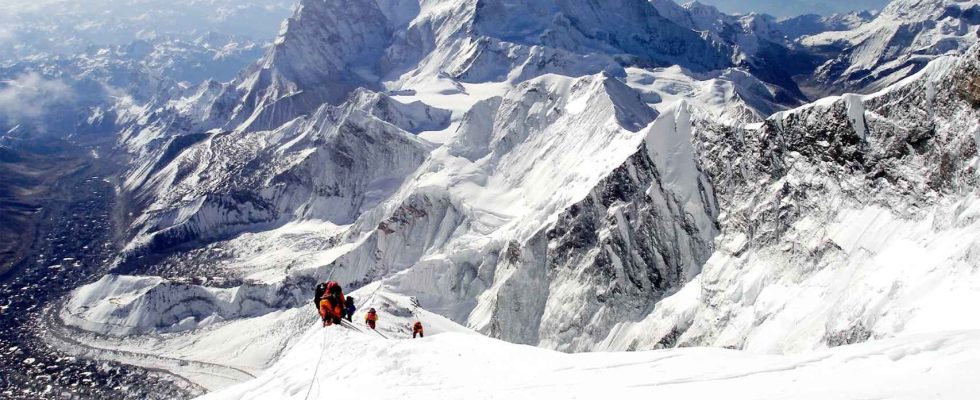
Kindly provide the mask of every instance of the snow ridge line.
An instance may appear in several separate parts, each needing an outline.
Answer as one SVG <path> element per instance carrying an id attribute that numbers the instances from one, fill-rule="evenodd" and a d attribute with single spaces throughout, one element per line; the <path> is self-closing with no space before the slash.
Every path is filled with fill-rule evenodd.
<path id="1" fill-rule="evenodd" d="M 325 353 L 326 345 L 327 330 L 323 328 L 321 338 L 321 352 L 316 364 L 313 374 L 313 378 L 304 397 L 304 400 L 308 400 L 313 388 L 314 384 L 316 384 L 319 393 L 318 371 Z M 340 325 L 346 328 L 351 329 L 362 334 L 365 332 L 351 323 L 342 319 Z M 375 332 L 382 336 L 383 338 L 387 339 L 386 336 L 375 330 Z"/>

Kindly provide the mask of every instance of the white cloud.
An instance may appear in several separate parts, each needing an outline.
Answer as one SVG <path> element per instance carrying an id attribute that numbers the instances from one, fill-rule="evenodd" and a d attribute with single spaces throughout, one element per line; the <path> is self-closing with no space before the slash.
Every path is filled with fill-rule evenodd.
<path id="1" fill-rule="evenodd" d="M 34 71 L 19 76 L 13 80 L 5 81 L 0 84 L 0 114 L 14 121 L 40 117 L 50 106 L 73 99 L 74 94 L 70 86 L 61 80 L 53 79 L 47 79 Z"/>
<path id="2" fill-rule="evenodd" d="M 10 42 L 14 41 L 15 35 L 13 31 L 7 28 L 0 26 L 0 45 Z"/>

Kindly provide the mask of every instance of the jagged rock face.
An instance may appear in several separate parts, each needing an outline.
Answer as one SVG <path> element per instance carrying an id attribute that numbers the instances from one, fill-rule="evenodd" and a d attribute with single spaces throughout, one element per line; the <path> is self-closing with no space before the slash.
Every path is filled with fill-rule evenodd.
<path id="1" fill-rule="evenodd" d="M 976 57 L 980 57 L 980 52 L 975 51 L 967 57 L 974 57 L 973 62 L 966 63 L 954 74 L 950 83 L 958 94 L 963 98 L 974 105 L 974 107 L 980 107 L 980 62 L 976 61 Z"/>
<path id="2" fill-rule="evenodd" d="M 971 120 L 961 118 L 961 113 L 970 113 L 955 95 L 969 85 L 974 75 L 970 62 L 964 62 L 953 72 L 937 71 L 895 90 L 890 90 L 865 99 L 851 95 L 823 100 L 820 104 L 774 115 L 757 131 L 734 131 L 729 128 L 708 125 L 699 130 L 698 146 L 702 162 L 719 192 L 727 197 L 735 195 L 733 189 L 752 190 L 751 183 L 761 179 L 780 180 L 802 162 L 819 165 L 842 180 L 854 175 L 865 182 L 862 187 L 890 193 L 875 196 L 883 200 L 894 198 L 923 200 L 930 197 L 927 193 L 969 187 L 971 175 L 959 175 L 955 181 L 950 181 L 944 170 L 963 171 L 977 150 L 970 145 Z M 950 81 L 938 81 L 935 76 L 950 76 Z M 727 203 L 738 204 L 739 200 L 729 199 Z M 935 168 L 946 163 L 949 168 Z"/>
<path id="3" fill-rule="evenodd" d="M 641 319 L 649 313 L 651 305 L 678 289 L 700 272 L 700 267 L 713 250 L 713 231 L 702 232 L 689 214 L 684 213 L 675 196 L 664 184 L 660 173 L 645 148 L 641 148 L 594 189 L 585 200 L 568 208 L 544 234 L 545 240 L 533 243 L 544 246 L 531 253 L 545 255 L 540 260 L 547 273 L 549 295 L 543 309 L 537 310 L 520 307 L 524 295 L 518 290 L 526 282 L 510 284 L 498 294 L 497 331 L 490 333 L 509 341 L 524 342 L 570 351 L 587 350 L 606 337 L 615 323 Z M 533 321 L 538 313 L 540 322 L 537 335 L 526 338 L 511 333 L 514 329 L 525 330 L 524 321 Z M 517 268 L 539 268 L 531 262 L 518 264 Z M 507 315 L 516 311 L 532 315 L 515 318 Z M 703 209 L 703 215 L 714 216 L 715 210 Z"/>
<path id="4" fill-rule="evenodd" d="M 929 318 L 935 299 L 954 293 L 967 295 L 958 288 L 932 285 L 951 276 L 974 280 L 976 237 L 962 233 L 976 228 L 978 109 L 963 98 L 959 89 L 975 75 L 978 49 L 952 67 L 949 62 L 934 64 L 916 80 L 869 97 L 845 96 L 774 116 L 758 129 L 739 130 L 702 123 L 696 133 L 699 157 L 716 190 L 721 207 L 718 251 L 708 260 L 697 283 L 684 288 L 674 301 L 666 301 L 646 320 L 631 327 L 637 332 L 657 332 L 652 339 L 637 333 L 620 333 L 605 343 L 614 348 L 701 345 L 723 346 L 770 352 L 798 351 L 894 335 L 920 325 L 969 326 L 976 321 L 935 321 Z"/>

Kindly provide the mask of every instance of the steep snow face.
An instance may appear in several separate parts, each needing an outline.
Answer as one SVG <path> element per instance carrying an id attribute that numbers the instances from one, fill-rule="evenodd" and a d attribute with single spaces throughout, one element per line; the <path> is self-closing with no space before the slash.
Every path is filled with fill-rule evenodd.
<path id="1" fill-rule="evenodd" d="M 683 104 L 679 108 L 664 114 L 651 126 L 641 149 L 599 183 L 584 200 L 566 209 L 544 233 L 544 238 L 534 238 L 525 249 L 507 248 L 508 262 L 520 269 L 539 268 L 542 263 L 547 272 L 549 298 L 545 302 L 537 337 L 541 346 L 569 351 L 590 350 L 618 321 L 635 320 L 647 315 L 651 305 L 697 275 L 706 256 L 711 253 L 717 213 L 711 188 L 696 166 L 690 142 L 690 117 Z M 492 333 L 515 342 L 514 328 L 522 329 L 527 298 L 525 288 L 531 277 L 519 271 L 507 279 L 497 294 L 497 307 L 492 316 Z"/>
<path id="2" fill-rule="evenodd" d="M 828 32 L 801 39 L 802 44 L 819 52 L 829 53 L 833 57 L 817 69 L 812 86 L 836 87 L 843 90 L 868 92 L 879 90 L 908 76 L 921 69 L 932 59 L 940 55 L 961 53 L 976 42 L 980 31 L 980 2 L 973 0 L 965 1 L 943 0 L 898 0 L 892 2 L 872 21 L 854 30 L 839 32 Z"/>
<path id="3" fill-rule="evenodd" d="M 410 134 L 361 110 L 397 117 L 403 111 L 439 116 L 439 112 L 422 105 L 400 105 L 384 96 L 365 93 L 361 100 L 341 108 L 325 105 L 310 117 L 298 119 L 272 131 L 246 133 L 238 132 L 186 135 L 171 138 L 154 160 L 131 173 L 124 186 L 142 213 L 133 223 L 136 235 L 129 245 L 128 251 L 161 250 L 192 241 L 205 242 L 262 226 L 277 225 L 291 220 L 312 218 L 343 224 L 351 222 L 363 211 L 383 200 L 399 186 L 402 180 L 419 166 L 432 147 Z M 424 124 L 426 119 L 418 118 L 417 123 Z"/>
<path id="4" fill-rule="evenodd" d="M 977 301 L 978 196 L 977 149 L 978 111 L 965 90 L 976 77 L 980 60 L 980 48 L 975 48 L 961 59 L 941 58 L 909 80 L 871 96 L 831 98 L 797 110 L 776 114 L 759 128 L 734 129 L 702 125 L 696 134 L 701 162 L 714 185 L 721 207 L 719 249 L 705 265 L 700 278 L 660 304 L 647 320 L 637 324 L 623 323 L 601 348 L 641 348 L 681 345 L 728 346 L 762 352 L 795 352 L 905 334 L 950 329 L 976 329 L 980 320 L 965 315 L 964 305 Z"/>

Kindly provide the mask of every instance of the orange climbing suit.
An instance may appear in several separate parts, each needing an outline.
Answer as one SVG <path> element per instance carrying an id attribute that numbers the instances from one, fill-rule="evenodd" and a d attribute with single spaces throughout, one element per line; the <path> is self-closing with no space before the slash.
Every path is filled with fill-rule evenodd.
<path id="1" fill-rule="evenodd" d="M 339 322 L 342 318 L 345 305 L 343 300 L 345 297 L 342 291 L 340 291 L 338 297 L 331 296 L 330 290 L 328 290 L 321 299 L 319 305 L 319 312 L 321 317 L 324 322 L 324 326 L 328 326 Z"/>

